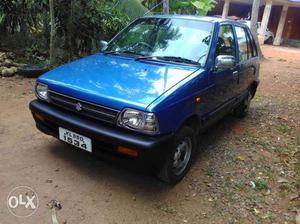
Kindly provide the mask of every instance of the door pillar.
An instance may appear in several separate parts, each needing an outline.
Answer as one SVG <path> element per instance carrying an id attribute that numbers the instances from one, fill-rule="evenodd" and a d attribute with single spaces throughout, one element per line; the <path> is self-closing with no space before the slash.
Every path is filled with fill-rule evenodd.
<path id="1" fill-rule="evenodd" d="M 273 45 L 278 46 L 281 44 L 282 35 L 286 19 L 288 10 L 288 4 L 286 4 L 288 3 L 284 4 L 282 9 L 280 18 L 275 38 Z"/>

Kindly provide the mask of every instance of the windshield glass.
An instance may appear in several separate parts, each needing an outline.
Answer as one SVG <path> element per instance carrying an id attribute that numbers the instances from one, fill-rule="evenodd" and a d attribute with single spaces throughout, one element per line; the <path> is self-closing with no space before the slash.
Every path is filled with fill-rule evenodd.
<path id="1" fill-rule="evenodd" d="M 204 64 L 208 53 L 212 32 L 213 24 L 208 22 L 192 20 L 182 19 L 156 18 L 140 18 L 130 25 L 112 40 L 105 51 L 121 52 L 125 52 L 143 56 L 172 57 L 180 57 L 198 62 L 202 65 Z"/>

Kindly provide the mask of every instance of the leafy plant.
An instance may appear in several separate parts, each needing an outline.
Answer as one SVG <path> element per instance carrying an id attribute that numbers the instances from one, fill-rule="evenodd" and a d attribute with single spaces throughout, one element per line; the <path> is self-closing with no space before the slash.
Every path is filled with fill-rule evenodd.
<path id="1" fill-rule="evenodd" d="M 77 57 L 88 54 L 97 50 L 97 41 L 103 39 L 110 39 L 118 31 L 126 25 L 129 20 L 127 14 L 121 11 L 116 5 L 119 0 L 61 0 L 53 0 L 54 6 L 54 20 L 53 24 L 55 29 L 55 34 L 52 40 L 53 45 L 54 63 L 57 64 L 65 62 Z M 28 46 L 37 45 L 40 47 L 39 51 L 49 53 L 50 29 L 49 6 L 49 0 L 0 0 L 0 21 L 1 45 L 9 46 L 11 49 L 15 48 L 19 50 L 23 48 L 28 56 L 30 51 Z M 15 37 L 20 37 L 20 41 L 11 41 L 18 39 Z M 30 61 L 35 55 L 31 57 Z"/>
<path id="2" fill-rule="evenodd" d="M 278 126 L 277 130 L 283 134 L 289 133 L 290 131 L 290 127 L 286 125 L 283 124 L 283 125 Z"/>
<path id="3" fill-rule="evenodd" d="M 147 11 L 162 1 L 160 0 L 57 0 L 53 0 L 54 7 L 54 21 L 50 23 L 49 10 L 49 0 L 0 0 L 0 27 L 1 39 L 0 44 L 8 46 L 12 49 L 25 50 L 27 56 L 31 61 L 35 61 L 36 57 L 40 57 L 40 52 L 44 58 L 49 58 L 50 24 L 54 25 L 55 31 L 52 40 L 53 64 L 55 65 L 69 61 L 75 58 L 89 54 L 98 50 L 97 42 L 102 39 L 107 40 L 111 38 L 131 20 L 137 17 L 144 15 Z M 216 0 L 170 0 L 170 12 L 203 15 L 214 6 Z M 39 53 L 33 52 L 29 58 L 30 48 L 35 49 L 36 45 Z M 156 10 L 162 12 L 162 6 L 160 3 Z"/>
<path id="4" fill-rule="evenodd" d="M 117 3 L 117 7 L 122 11 L 126 13 L 129 17 L 132 20 L 139 17 L 143 16 L 148 10 L 141 2 L 140 0 L 122 0 Z"/>
<path id="5" fill-rule="evenodd" d="M 30 64 L 36 64 L 42 67 L 47 66 L 49 64 L 49 60 L 44 56 L 46 56 L 45 54 L 43 55 L 40 51 L 41 48 L 40 47 L 38 44 L 34 44 L 30 47 L 26 47 L 24 51 L 25 57 Z"/>
<path id="6" fill-rule="evenodd" d="M 259 179 L 259 180 L 254 181 L 256 191 L 257 190 L 261 190 L 268 189 L 268 183 L 264 180 Z"/>
<path id="7" fill-rule="evenodd" d="M 172 1 L 171 2 L 171 11 L 174 11 L 180 13 L 191 14 L 195 14 L 201 16 L 202 16 L 206 15 L 209 10 L 213 9 L 216 3 L 216 1 L 214 0 L 174 0 Z"/>

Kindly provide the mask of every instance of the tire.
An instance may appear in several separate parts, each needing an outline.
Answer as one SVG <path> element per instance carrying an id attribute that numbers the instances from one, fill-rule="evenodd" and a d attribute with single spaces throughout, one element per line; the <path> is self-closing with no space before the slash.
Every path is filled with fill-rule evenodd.
<path id="1" fill-rule="evenodd" d="M 173 148 L 168 155 L 161 169 L 157 172 L 157 176 L 160 180 L 169 184 L 174 185 L 181 181 L 186 174 L 189 170 L 195 157 L 196 147 L 196 142 L 195 131 L 191 127 L 185 126 L 176 134 L 174 142 L 171 147 Z"/>
<path id="2" fill-rule="evenodd" d="M 274 40 L 274 38 L 272 36 L 270 37 L 265 41 L 267 43 L 265 44 L 269 44 L 272 45 Z"/>
<path id="3" fill-rule="evenodd" d="M 19 74 L 26 77 L 31 78 L 35 78 L 45 73 L 50 70 L 47 68 L 42 68 L 36 65 L 26 65 L 24 66 L 19 68 L 18 70 L 18 74 Z"/>
<path id="4" fill-rule="evenodd" d="M 253 98 L 252 96 L 252 92 L 248 90 L 248 92 L 246 98 L 239 104 L 237 108 L 234 109 L 234 115 L 239 118 L 242 118 L 247 116 L 248 115 L 251 102 L 252 98 Z"/>

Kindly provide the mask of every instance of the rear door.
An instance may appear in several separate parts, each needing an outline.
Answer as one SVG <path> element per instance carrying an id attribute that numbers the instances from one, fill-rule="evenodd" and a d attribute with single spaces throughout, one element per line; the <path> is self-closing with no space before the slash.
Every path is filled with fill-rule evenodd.
<path id="1" fill-rule="evenodd" d="M 235 25 L 235 30 L 238 47 L 238 62 L 237 67 L 239 76 L 238 79 L 238 83 L 237 94 L 240 95 L 246 92 L 247 88 L 250 86 L 251 82 L 254 78 L 256 73 L 257 61 L 257 50 L 252 36 L 248 28 L 241 26 Z"/>

